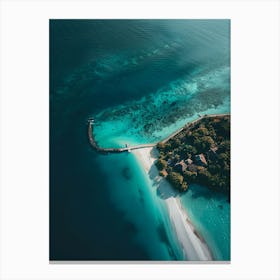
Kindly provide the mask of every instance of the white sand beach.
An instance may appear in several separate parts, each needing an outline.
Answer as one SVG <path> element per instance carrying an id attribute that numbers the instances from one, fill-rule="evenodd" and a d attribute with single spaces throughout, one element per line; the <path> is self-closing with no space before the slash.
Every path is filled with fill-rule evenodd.
<path id="1" fill-rule="evenodd" d="M 158 154 L 157 150 L 154 148 L 143 148 L 141 149 L 133 150 L 133 152 L 137 157 L 151 178 L 158 183 L 158 193 L 163 200 L 166 204 L 170 218 L 178 239 L 182 247 L 183 252 L 187 260 L 192 261 L 203 261 L 212 260 L 212 256 L 210 251 L 204 240 L 199 235 L 192 224 L 188 216 L 186 210 L 182 206 L 178 197 L 176 197 L 176 192 L 169 183 L 168 181 L 160 176 L 156 167 L 154 164 Z"/>

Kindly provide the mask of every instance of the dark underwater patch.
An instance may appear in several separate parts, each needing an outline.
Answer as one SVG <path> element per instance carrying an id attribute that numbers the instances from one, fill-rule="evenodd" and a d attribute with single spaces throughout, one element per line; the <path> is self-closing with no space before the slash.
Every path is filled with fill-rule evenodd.
<path id="1" fill-rule="evenodd" d="M 126 168 L 123 168 L 121 173 L 123 177 L 127 180 L 131 180 L 132 176 L 132 173 L 130 168 L 128 167 L 124 167 Z"/>
<path id="2" fill-rule="evenodd" d="M 168 252 L 172 260 L 177 260 L 177 258 L 170 244 L 169 239 L 167 234 L 163 223 L 160 223 L 157 227 L 157 231 L 161 242 L 165 244 L 168 248 Z"/>

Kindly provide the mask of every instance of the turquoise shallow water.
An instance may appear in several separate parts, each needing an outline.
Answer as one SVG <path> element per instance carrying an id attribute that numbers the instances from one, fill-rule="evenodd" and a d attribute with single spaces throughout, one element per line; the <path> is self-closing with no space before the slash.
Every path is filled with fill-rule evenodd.
<path id="1" fill-rule="evenodd" d="M 124 104 L 104 110 L 97 115 L 96 120 L 97 124 L 95 131 L 96 138 L 100 146 L 105 147 L 123 147 L 127 142 L 131 145 L 142 143 L 155 143 L 166 137 L 188 122 L 197 118 L 199 114 L 226 113 L 230 113 L 230 100 L 226 88 L 229 86 L 225 79 L 229 74 L 229 69 L 225 68 L 195 79 L 172 82 L 168 87 L 137 100 L 129 101 Z M 193 223 L 198 231 L 206 241 L 213 255 L 215 260 L 230 260 L 230 205 L 227 201 L 226 197 L 220 194 L 213 194 L 204 187 L 198 186 L 191 186 L 189 191 L 180 197 L 182 204 L 186 209 Z M 224 89 L 219 96 L 208 94 L 206 99 L 199 99 L 199 88 L 202 87 L 201 82 L 210 92 L 212 87 L 219 87 Z M 143 182 L 143 177 L 145 182 L 145 193 L 147 193 L 147 189 L 152 188 L 152 184 L 148 179 L 146 174 L 140 172 L 141 176 L 138 175 L 138 180 Z M 160 205 L 160 197 L 153 197 L 148 207 L 148 214 L 156 206 Z M 132 218 L 136 213 L 132 211 Z M 165 213 L 161 212 L 161 214 L 167 214 L 165 209 Z M 168 226 L 164 229 L 168 231 Z M 123 205 L 121 201 L 117 202 Z"/>
<path id="2" fill-rule="evenodd" d="M 214 194 L 205 187 L 196 185 L 191 185 L 187 193 L 181 196 L 180 199 L 186 209 L 191 220 L 195 227 L 201 234 L 210 248 L 215 260 L 230 260 L 230 205 L 225 195 L 216 193 Z"/>
<path id="3" fill-rule="evenodd" d="M 96 121 L 95 130 L 96 139 L 100 146 L 108 147 L 124 146 L 126 142 L 130 144 L 151 143 L 157 142 L 166 137 L 188 122 L 197 118 L 199 114 L 224 113 L 228 113 L 230 109 L 230 100 L 228 92 L 229 84 L 229 67 L 224 67 L 213 70 L 208 73 L 196 73 L 197 77 L 190 77 L 174 81 L 162 88 L 139 99 L 133 100 L 120 105 L 103 110 L 95 116 Z"/>
<path id="4" fill-rule="evenodd" d="M 113 183 L 117 188 L 110 191 L 114 201 L 124 212 L 129 213 L 127 217 L 131 222 L 139 213 L 139 206 L 143 207 L 141 214 L 142 219 L 138 225 L 140 231 L 138 237 L 145 242 L 152 242 L 154 250 L 158 246 L 157 252 L 162 252 L 158 255 L 154 255 L 153 259 L 159 259 L 159 256 L 164 256 L 163 259 L 176 259 L 183 260 L 182 252 L 179 244 L 174 234 L 168 214 L 162 199 L 157 193 L 155 184 L 144 171 L 132 154 L 121 154 L 111 156 L 110 163 L 114 164 L 115 168 L 113 173 L 108 173 Z M 196 229 L 205 240 L 211 251 L 215 260 L 230 260 L 230 205 L 226 195 L 211 192 L 206 187 L 194 185 L 190 185 L 189 191 L 179 197 Z M 110 141 L 100 144 L 104 146 L 108 143 L 108 146 L 123 146 L 125 142 L 131 144 L 153 142 L 157 139 L 150 137 L 148 140 L 144 138 L 140 139 L 131 134 L 129 138 L 113 138 L 107 137 Z M 178 128 L 181 124 L 163 128 L 161 136 L 164 137 L 168 135 Z M 164 232 L 164 236 L 170 236 L 162 242 L 158 243 L 158 227 L 161 227 Z M 208 110 L 207 113 L 224 113 L 228 112 L 225 107 L 220 110 Z M 123 178 L 127 178 L 127 183 L 123 182 Z M 152 226 L 148 228 L 145 223 Z M 196 119 L 194 115 L 191 119 Z M 150 234 L 147 235 L 146 229 Z M 119 165 L 122 160 L 123 164 Z M 112 130 L 108 129 L 109 133 Z"/>
<path id="5" fill-rule="evenodd" d="M 172 229 L 166 208 L 163 202 L 157 195 L 157 190 L 152 181 L 146 173 L 134 154 L 129 153 L 123 154 L 114 154 L 108 155 L 100 161 L 105 173 L 109 177 L 108 182 L 110 193 L 108 198 L 123 215 L 129 225 L 127 230 L 133 231 L 136 242 L 142 246 L 148 248 L 149 256 L 154 260 L 183 260 L 182 252 Z M 108 163 L 115 168 L 108 170 Z"/>

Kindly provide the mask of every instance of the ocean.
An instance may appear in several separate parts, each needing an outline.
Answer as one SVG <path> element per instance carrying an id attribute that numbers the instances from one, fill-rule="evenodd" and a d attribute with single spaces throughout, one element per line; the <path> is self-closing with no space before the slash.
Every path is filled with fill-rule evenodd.
<path id="1" fill-rule="evenodd" d="M 98 144 L 103 147 L 120 147 L 126 144 L 153 143 L 159 141 L 186 123 L 205 113 L 230 113 L 230 20 L 50 20 L 50 260 L 184 260 L 182 252 L 172 228 L 168 214 L 161 197 L 157 195 L 156 187 L 132 153 L 102 155 L 95 152 L 89 144 L 87 136 L 87 118 L 94 115 L 96 123 L 94 130 Z M 216 260 L 230 260 L 230 206 L 225 197 L 220 194 L 212 194 L 202 186 L 191 186 L 189 192 L 179 197 L 198 231 L 206 241 Z"/>

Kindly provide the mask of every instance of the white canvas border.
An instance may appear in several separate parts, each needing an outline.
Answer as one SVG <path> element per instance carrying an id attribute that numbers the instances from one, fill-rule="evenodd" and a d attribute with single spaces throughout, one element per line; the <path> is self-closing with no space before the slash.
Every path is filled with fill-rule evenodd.
<path id="1" fill-rule="evenodd" d="M 110 1 L 21 1 L 1 1 L 1 194 L 1 240 L 0 279 L 9 279 L 162 279 L 279 279 L 279 175 L 279 15 L 279 1 L 273 1 Z M 126 264 L 77 264 L 57 265 L 49 264 L 48 257 L 48 82 L 48 22 L 49 18 L 231 18 L 232 65 L 231 63 L 232 99 L 232 243 L 231 265 L 204 265 Z"/>

